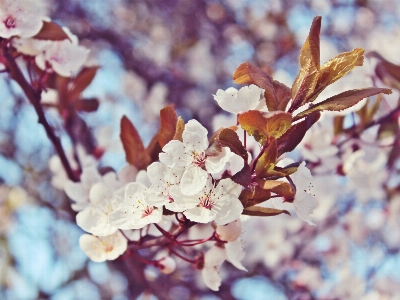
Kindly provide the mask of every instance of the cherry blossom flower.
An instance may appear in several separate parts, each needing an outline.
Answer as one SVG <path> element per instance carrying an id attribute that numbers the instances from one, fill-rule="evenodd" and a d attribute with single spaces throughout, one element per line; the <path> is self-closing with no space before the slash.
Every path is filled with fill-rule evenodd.
<path id="1" fill-rule="evenodd" d="M 88 57 L 90 50 L 84 47 L 72 42 L 68 39 L 60 41 L 55 41 L 45 48 L 40 54 L 35 57 L 35 61 L 38 67 L 43 70 L 48 70 L 48 64 L 53 71 L 62 76 L 66 77 L 70 77 L 81 68 L 86 61 Z"/>
<path id="2" fill-rule="evenodd" d="M 98 182 L 91 187 L 89 196 L 90 204 L 84 209 L 77 214 L 76 219 L 78 226 L 90 233 L 97 236 L 106 236 L 114 233 L 118 230 L 117 227 L 111 225 L 109 221 L 109 215 L 120 207 L 122 200 L 121 191 L 114 193 L 114 190 L 102 182 Z"/>
<path id="3" fill-rule="evenodd" d="M 225 91 L 219 89 L 214 97 L 214 98 L 218 103 L 220 107 L 224 110 L 237 115 L 244 112 L 255 109 L 259 106 L 260 102 L 260 97 L 263 90 L 257 86 L 252 84 L 253 85 L 242 87 L 239 91 L 233 87 L 229 88 Z"/>
<path id="4" fill-rule="evenodd" d="M 158 262 L 157 266 L 163 274 L 170 274 L 175 271 L 176 267 L 176 263 L 174 259 L 171 257 L 169 255 L 158 260 Z"/>
<path id="5" fill-rule="evenodd" d="M 148 200 L 152 195 L 146 186 L 137 182 L 133 182 L 126 187 L 124 201 L 121 205 L 121 207 L 110 214 L 109 219 L 111 225 L 123 230 L 132 229 L 137 229 L 142 228 L 148 224 L 161 222 L 162 214 L 162 210 L 154 206 L 148 204 Z"/>
<path id="6" fill-rule="evenodd" d="M 242 190 L 241 185 L 237 184 L 230 179 L 222 179 L 216 187 L 212 184 L 211 176 L 209 176 L 205 186 L 197 195 L 187 196 L 183 199 L 185 207 L 189 209 L 184 212 L 184 214 L 187 218 L 195 222 L 202 223 L 207 223 L 213 221 L 219 225 L 227 224 L 239 218 L 243 210 L 243 206 L 238 198 Z"/>
<path id="7" fill-rule="evenodd" d="M 216 228 L 216 232 L 221 240 L 229 242 L 232 242 L 238 239 L 242 233 L 242 225 L 240 219 L 238 219 L 225 225 L 218 225 Z"/>
<path id="8" fill-rule="evenodd" d="M 216 180 L 217 180 L 221 179 L 223 174 L 227 174 L 231 176 L 235 175 L 237 173 L 244 168 L 244 159 L 230 150 L 229 147 L 222 147 L 221 155 L 220 164 L 224 163 L 224 166 L 221 171 L 214 173 L 212 173 L 212 177 Z"/>
<path id="9" fill-rule="evenodd" d="M 176 169 L 185 169 L 182 175 L 180 186 L 181 190 L 184 195 L 193 195 L 199 192 L 205 185 L 208 177 L 208 173 L 218 173 L 222 171 L 226 163 L 223 158 L 227 155 L 227 152 L 221 152 L 216 156 L 207 156 L 205 151 L 208 147 L 207 131 L 197 120 L 190 120 L 186 125 L 182 135 L 183 141 L 173 140 L 166 144 L 162 149 L 164 153 L 160 153 L 159 158 L 162 163 L 171 168 Z M 206 170 L 203 169 L 204 166 Z"/>
<path id="10" fill-rule="evenodd" d="M 175 198 L 179 193 L 179 188 L 180 181 L 183 171 L 179 169 L 171 169 L 164 165 L 157 162 L 153 162 L 147 169 L 149 179 L 152 184 L 151 189 L 156 194 L 148 199 L 149 204 L 156 206 L 160 206 L 164 205 L 168 209 L 175 212 L 183 212 L 185 208 L 177 203 L 171 195 L 170 189 L 178 189 L 178 190 L 175 190 Z"/>
<path id="11" fill-rule="evenodd" d="M 125 252 L 127 248 L 127 241 L 125 237 L 118 231 L 111 235 L 101 237 L 97 237 L 89 234 L 85 234 L 80 237 L 79 242 L 81 248 L 84 252 L 92 261 L 97 262 L 103 262 L 107 260 L 114 260 Z"/>
<path id="12" fill-rule="evenodd" d="M 37 1 L 29 0 L 4 0 L 0 2 L 0 18 L 2 21 L 0 24 L 0 37 L 8 39 L 13 36 L 19 36 L 24 38 L 33 36 L 39 32 L 43 24 L 44 15 L 42 10 L 42 6 Z"/>

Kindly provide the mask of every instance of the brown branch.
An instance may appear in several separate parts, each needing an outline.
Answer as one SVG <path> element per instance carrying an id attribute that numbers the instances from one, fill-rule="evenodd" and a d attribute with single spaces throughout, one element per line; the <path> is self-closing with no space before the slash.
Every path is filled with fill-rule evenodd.
<path id="1" fill-rule="evenodd" d="M 38 122 L 43 125 L 47 135 L 54 147 L 70 180 L 74 181 L 78 181 L 71 167 L 63 148 L 60 140 L 46 119 L 44 111 L 41 105 L 41 90 L 35 90 L 31 85 L 26 79 L 17 64 L 12 54 L 12 48 L 8 45 L 7 41 L 3 40 L 2 45 L 1 53 L 5 61 L 6 66 L 10 74 L 10 77 L 13 79 L 19 84 L 29 101 L 33 106 L 37 114 L 38 118 Z"/>

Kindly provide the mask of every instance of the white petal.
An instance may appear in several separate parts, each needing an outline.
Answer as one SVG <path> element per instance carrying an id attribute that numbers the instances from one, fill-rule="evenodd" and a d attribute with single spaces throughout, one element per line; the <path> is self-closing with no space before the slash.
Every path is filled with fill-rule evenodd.
<path id="1" fill-rule="evenodd" d="M 214 220 L 216 224 L 221 225 L 227 224 L 236 220 L 239 218 L 243 211 L 243 206 L 239 199 L 234 199 L 231 201 L 224 202 L 224 205 L 220 207 L 216 205 L 213 208 L 213 210 L 216 214 L 215 220 Z"/>
<path id="2" fill-rule="evenodd" d="M 147 172 L 150 182 L 154 185 L 158 185 L 163 182 L 165 181 L 166 171 L 167 173 L 167 167 L 163 164 L 157 162 L 153 162 L 152 164 L 147 167 Z"/>
<path id="3" fill-rule="evenodd" d="M 200 223 L 208 223 L 214 220 L 214 219 L 216 215 L 214 211 L 201 207 L 194 207 L 196 208 L 192 208 L 185 211 L 184 214 L 189 220 Z"/>
<path id="4" fill-rule="evenodd" d="M 295 209 L 297 214 L 299 218 L 307 222 L 311 225 L 315 225 L 310 219 L 309 215 L 313 213 L 313 212 L 316 207 L 316 199 L 311 195 L 303 191 L 298 190 L 296 193 L 294 203 Z"/>
<path id="5" fill-rule="evenodd" d="M 221 284 L 221 278 L 218 271 L 217 267 L 206 267 L 202 269 L 202 276 L 203 280 L 207 287 L 214 291 L 218 291 Z"/>
<path id="6" fill-rule="evenodd" d="M 247 270 L 241 263 L 245 256 L 245 252 L 242 243 L 243 242 L 239 239 L 235 240 L 235 241 L 225 244 L 225 247 L 227 256 L 227 260 L 237 268 L 244 271 L 248 271 Z"/>
<path id="7" fill-rule="evenodd" d="M 92 186 L 90 190 L 89 197 L 91 203 L 101 205 L 105 205 L 106 201 L 113 196 L 113 190 L 105 184 L 101 182 L 98 182 Z"/>
<path id="8" fill-rule="evenodd" d="M 180 185 L 181 191 L 184 195 L 193 195 L 199 192 L 203 189 L 206 184 L 208 176 L 208 174 L 206 171 L 199 167 L 193 165 L 191 166 L 187 167 L 182 176 Z"/>
<path id="9" fill-rule="evenodd" d="M 198 121 L 193 119 L 193 120 L 188 121 L 182 134 L 183 143 L 186 148 L 186 153 L 193 150 L 199 153 L 203 152 L 208 148 L 209 142 L 208 144 L 207 134 L 208 132 L 206 128 L 201 125 Z"/>
<path id="10" fill-rule="evenodd" d="M 102 262 L 106 260 L 113 260 L 125 252 L 127 248 L 127 240 L 119 231 L 114 234 L 109 236 L 103 237 L 97 237 L 87 234 L 82 235 L 79 240 L 80 247 L 90 259 L 96 262 Z"/>
<path id="11" fill-rule="evenodd" d="M 218 155 L 214 156 L 209 156 L 207 157 L 205 162 L 205 166 L 208 172 L 212 174 L 221 172 L 229 161 L 231 156 L 231 152 L 229 148 L 227 147 L 223 147 L 221 151 Z"/>
<path id="12" fill-rule="evenodd" d="M 216 232 L 221 240 L 229 242 L 233 242 L 239 238 L 242 232 L 242 227 L 240 218 L 226 225 L 218 225 L 216 229 Z"/>
<path id="13" fill-rule="evenodd" d="M 214 246 L 209 249 L 205 254 L 204 259 L 204 265 L 207 267 L 219 266 L 225 261 L 227 257 L 225 249 L 214 245 Z"/>
<path id="14" fill-rule="evenodd" d="M 100 208 L 96 206 L 91 205 L 86 208 L 77 214 L 76 219 L 78 225 L 84 230 L 88 232 L 97 236 L 105 236 L 110 235 L 117 231 L 117 228 L 111 225 L 108 221 L 108 214 L 104 213 Z"/>

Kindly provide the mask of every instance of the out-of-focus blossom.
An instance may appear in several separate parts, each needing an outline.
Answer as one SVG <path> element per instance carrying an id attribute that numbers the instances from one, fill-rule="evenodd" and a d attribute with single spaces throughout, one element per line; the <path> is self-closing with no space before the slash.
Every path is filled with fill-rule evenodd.
<path id="1" fill-rule="evenodd" d="M 45 15 L 41 4 L 33 0 L 4 0 L 0 2 L 0 18 L 2 21 L 0 24 L 0 37 L 7 38 L 14 36 L 19 36 L 24 38 L 33 36 L 39 32 L 43 24 L 42 20 L 44 19 Z"/>
<path id="2" fill-rule="evenodd" d="M 103 262 L 107 260 L 114 260 L 125 252 L 127 248 L 127 241 L 125 237 L 118 231 L 110 236 L 97 237 L 89 234 L 85 234 L 80 237 L 79 242 L 81 248 L 90 259 L 95 262 Z"/>
<path id="3" fill-rule="evenodd" d="M 205 254 L 204 259 L 204 267 L 202 270 L 202 275 L 204 282 L 210 289 L 214 291 L 218 291 L 221 284 L 221 278 L 219 274 L 219 269 L 222 264 L 227 258 L 225 249 L 217 246 L 214 246 L 208 250 Z"/>

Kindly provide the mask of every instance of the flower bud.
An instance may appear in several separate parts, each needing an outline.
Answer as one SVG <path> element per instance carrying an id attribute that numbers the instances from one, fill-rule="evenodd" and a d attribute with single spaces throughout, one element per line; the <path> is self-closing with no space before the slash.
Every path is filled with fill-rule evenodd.
<path id="1" fill-rule="evenodd" d="M 226 225 L 221 225 L 217 226 L 216 231 L 216 232 L 221 240 L 229 242 L 233 242 L 239 238 L 242 232 L 242 227 L 240 219 L 237 220 L 232 222 Z"/>
<path id="2" fill-rule="evenodd" d="M 175 271 L 176 267 L 176 263 L 175 260 L 170 257 L 164 257 L 158 261 L 157 267 L 159 268 L 162 273 L 166 274 L 170 274 Z"/>

